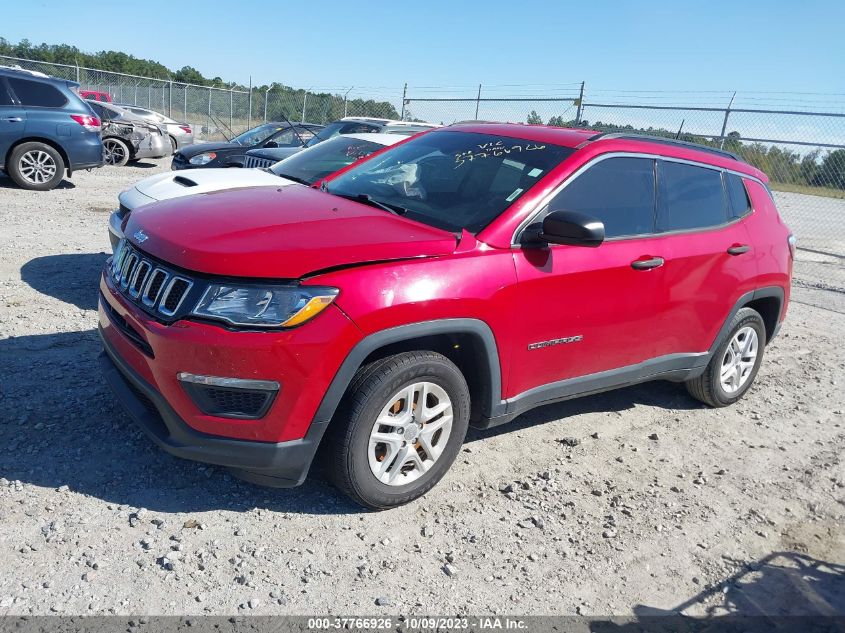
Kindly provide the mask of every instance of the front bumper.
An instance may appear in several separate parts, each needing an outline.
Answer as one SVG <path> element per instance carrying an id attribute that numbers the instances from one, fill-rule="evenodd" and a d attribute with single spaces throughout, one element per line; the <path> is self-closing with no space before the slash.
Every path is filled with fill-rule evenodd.
<path id="1" fill-rule="evenodd" d="M 177 457 L 226 467 L 234 470 L 235 474 L 257 483 L 279 487 L 299 486 L 305 479 L 324 430 L 325 423 L 312 423 L 307 435 L 302 439 L 276 443 L 239 440 L 213 436 L 195 431 L 181 419 L 162 396 L 121 358 L 100 329 L 104 350 L 100 356 L 100 365 L 107 382 L 117 398 L 130 417 L 160 448 Z"/>
<path id="2" fill-rule="evenodd" d="M 138 308 L 116 289 L 109 274 L 103 274 L 100 279 L 99 328 L 108 357 L 119 373 L 106 371 L 110 383 L 133 417 L 162 448 L 178 456 L 249 471 L 251 478 L 262 477 L 274 485 L 293 485 L 272 478 L 299 482 L 307 471 L 307 465 L 332 413 L 318 411 L 342 362 L 361 338 L 361 332 L 340 309 L 327 309 L 312 322 L 290 330 L 268 332 L 231 330 L 217 325 L 184 319 L 168 324 L 154 318 Z M 177 377 L 182 372 L 204 376 L 275 381 L 282 387 L 269 408 L 259 419 L 234 419 L 205 412 Z M 288 447 L 306 446 L 304 456 L 290 457 Z M 141 410 L 146 401 L 151 403 L 153 420 Z"/>

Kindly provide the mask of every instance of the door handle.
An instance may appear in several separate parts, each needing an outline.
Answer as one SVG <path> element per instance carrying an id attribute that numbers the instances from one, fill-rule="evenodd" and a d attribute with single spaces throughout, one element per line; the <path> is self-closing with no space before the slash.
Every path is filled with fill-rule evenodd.
<path id="1" fill-rule="evenodd" d="M 750 246 L 742 244 L 734 244 L 727 249 L 727 254 L 734 256 L 746 253 L 750 250 Z"/>
<path id="2" fill-rule="evenodd" d="M 636 270 L 648 270 L 660 267 L 666 262 L 662 257 L 654 256 L 656 257 L 646 257 L 632 261 L 630 266 Z"/>
<path id="3" fill-rule="evenodd" d="M 23 121 L 23 118 L 21 117 L 8 117 L 4 120 L 11 122 L 19 122 Z"/>

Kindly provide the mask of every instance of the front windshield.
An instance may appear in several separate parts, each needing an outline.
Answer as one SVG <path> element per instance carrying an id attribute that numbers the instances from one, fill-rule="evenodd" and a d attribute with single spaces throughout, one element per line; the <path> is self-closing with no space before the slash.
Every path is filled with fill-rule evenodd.
<path id="1" fill-rule="evenodd" d="M 286 126 L 281 127 L 277 124 L 269 123 L 256 127 L 233 138 L 230 142 L 245 146 L 253 146 L 258 145 L 264 142 L 272 135 L 279 131 L 286 129 Z"/>
<path id="2" fill-rule="evenodd" d="M 451 231 L 465 230 L 476 234 L 523 195 L 546 174 L 571 154 L 573 149 L 539 142 L 494 135 L 444 130 L 425 134 L 400 145 L 328 182 L 328 192 L 347 197 L 367 196 L 376 201 L 403 209 L 408 218 Z"/>
<path id="3" fill-rule="evenodd" d="M 311 184 L 382 148 L 381 144 L 370 141 L 343 136 L 338 136 L 287 158 L 273 165 L 271 169 L 276 175 Z"/>

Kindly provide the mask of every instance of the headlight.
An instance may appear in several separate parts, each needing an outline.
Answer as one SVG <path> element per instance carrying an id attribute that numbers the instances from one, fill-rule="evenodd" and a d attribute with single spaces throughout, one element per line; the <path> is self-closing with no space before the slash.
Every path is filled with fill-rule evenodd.
<path id="1" fill-rule="evenodd" d="M 217 155 L 216 152 L 205 152 L 200 154 L 196 155 L 189 159 L 189 163 L 193 165 L 204 165 L 216 159 Z"/>
<path id="2" fill-rule="evenodd" d="M 224 321 L 230 324 L 255 327 L 292 327 L 304 323 L 317 315 L 333 302 L 339 291 L 335 288 L 303 286 L 235 286 L 219 284 L 212 284 L 206 291 L 193 311 L 193 315 Z"/>

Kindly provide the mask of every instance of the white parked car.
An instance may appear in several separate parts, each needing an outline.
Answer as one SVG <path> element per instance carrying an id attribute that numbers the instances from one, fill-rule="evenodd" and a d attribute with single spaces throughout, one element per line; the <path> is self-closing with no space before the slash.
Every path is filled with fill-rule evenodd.
<path id="1" fill-rule="evenodd" d="M 332 173 L 376 151 L 404 140 L 409 137 L 388 133 L 363 133 L 337 136 L 278 162 L 268 168 L 242 169 L 216 168 L 162 173 L 144 179 L 119 194 L 119 209 L 112 213 L 109 220 L 109 236 L 113 250 L 123 236 L 122 228 L 129 214 L 141 206 L 162 200 L 229 189 L 262 186 L 312 185 Z"/>

